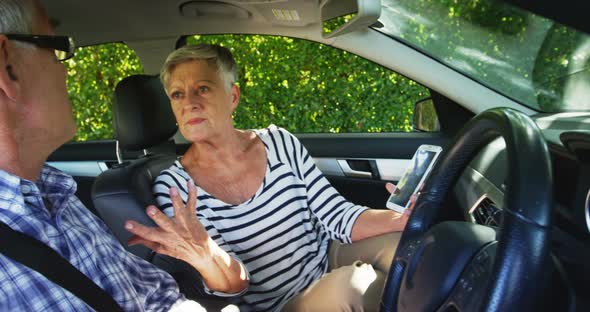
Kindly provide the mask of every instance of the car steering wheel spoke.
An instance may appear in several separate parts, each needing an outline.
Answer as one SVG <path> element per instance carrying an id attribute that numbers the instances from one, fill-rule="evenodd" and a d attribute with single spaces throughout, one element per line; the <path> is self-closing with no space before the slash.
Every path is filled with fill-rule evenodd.
<path id="1" fill-rule="evenodd" d="M 474 311 L 478 310 L 480 304 L 487 290 L 487 284 L 493 269 L 493 263 L 496 252 L 497 244 L 494 242 L 486 245 L 474 256 L 469 264 L 465 268 L 454 287 L 448 299 L 441 307 L 438 311 Z"/>

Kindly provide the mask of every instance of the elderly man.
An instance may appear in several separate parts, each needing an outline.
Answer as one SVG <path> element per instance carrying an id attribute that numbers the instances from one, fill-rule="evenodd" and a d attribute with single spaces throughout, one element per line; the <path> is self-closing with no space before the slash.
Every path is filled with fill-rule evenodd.
<path id="1" fill-rule="evenodd" d="M 197 303 L 184 298 L 171 276 L 148 263 L 128 253 L 107 230 L 106 226 L 86 209 L 74 194 L 76 187 L 74 180 L 66 174 L 44 164 L 50 153 L 74 136 L 76 129 L 65 86 L 66 70 L 61 61 L 73 56 L 73 42 L 66 37 L 55 36 L 47 15 L 39 2 L 35 0 L 0 0 L 0 151 L 0 222 L 11 229 L 24 234 L 51 248 L 104 291 L 125 311 L 196 310 L 202 309 Z M 93 311 L 87 303 L 39 273 L 4 254 L 0 254 L 0 311 Z M 3 238 L 5 244 L 11 243 Z"/>

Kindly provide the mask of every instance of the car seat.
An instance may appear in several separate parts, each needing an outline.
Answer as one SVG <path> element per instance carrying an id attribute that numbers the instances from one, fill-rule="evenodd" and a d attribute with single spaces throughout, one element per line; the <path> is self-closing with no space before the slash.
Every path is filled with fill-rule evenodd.
<path id="1" fill-rule="evenodd" d="M 148 205 L 156 203 L 152 191 L 152 181 L 162 170 L 171 166 L 176 158 L 174 142 L 169 140 L 178 129 L 166 94 L 157 76 L 141 75 L 133 75 L 124 79 L 116 86 L 113 113 L 117 157 L 118 163 L 98 176 L 92 188 L 92 200 L 99 215 L 112 231 L 122 245 L 134 254 L 150 262 L 153 260 L 153 252 L 144 246 L 127 247 L 127 241 L 132 235 L 123 228 L 126 220 L 134 220 L 148 226 L 154 226 L 153 221 L 147 217 L 145 210 Z M 129 161 L 123 161 L 123 152 L 130 152 L 143 151 L 143 155 L 136 159 Z"/>

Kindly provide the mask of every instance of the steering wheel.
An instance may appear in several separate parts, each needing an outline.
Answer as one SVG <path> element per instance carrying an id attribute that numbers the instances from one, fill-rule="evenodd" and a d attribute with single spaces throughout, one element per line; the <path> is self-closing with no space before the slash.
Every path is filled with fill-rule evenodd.
<path id="1" fill-rule="evenodd" d="M 501 108 L 486 111 L 473 118 L 458 134 L 451 148 L 444 153 L 429 177 L 410 217 L 393 259 L 381 301 L 381 311 L 527 311 L 535 308 L 535 303 L 548 283 L 551 262 L 550 257 L 549 234 L 551 226 L 552 182 L 551 161 L 546 143 L 539 129 L 530 117 L 513 109 Z M 502 220 L 498 229 L 466 222 L 447 221 L 434 224 L 444 199 L 459 176 L 478 152 L 491 141 L 500 136 L 505 139 L 508 164 L 507 188 L 505 193 Z"/>

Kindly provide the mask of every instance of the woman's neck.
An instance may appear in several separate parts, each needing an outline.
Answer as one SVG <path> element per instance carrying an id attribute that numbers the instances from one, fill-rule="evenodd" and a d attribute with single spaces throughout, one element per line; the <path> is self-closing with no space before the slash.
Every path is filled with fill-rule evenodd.
<path id="1" fill-rule="evenodd" d="M 186 167 L 213 168 L 226 168 L 237 161 L 242 161 L 250 148 L 251 148 L 253 139 L 257 136 L 253 132 L 231 129 L 233 130 L 224 135 L 216 137 L 215 139 L 206 141 L 193 143 L 185 154 L 181 162 Z"/>

